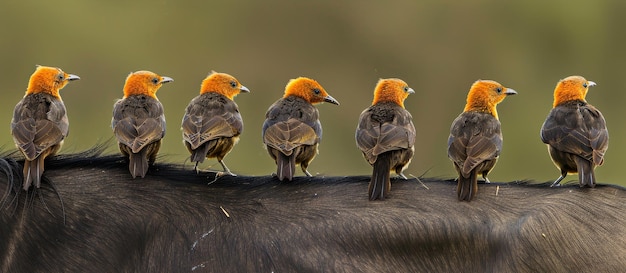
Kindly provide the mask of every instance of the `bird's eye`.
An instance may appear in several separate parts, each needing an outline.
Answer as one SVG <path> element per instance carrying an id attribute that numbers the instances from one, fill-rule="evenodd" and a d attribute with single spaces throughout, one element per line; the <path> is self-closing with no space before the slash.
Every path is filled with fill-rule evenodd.
<path id="1" fill-rule="evenodd" d="M 497 87 L 496 90 L 497 93 L 501 93 L 502 91 L 502 87 Z"/>
<path id="2" fill-rule="evenodd" d="M 237 88 L 237 83 L 235 81 L 231 81 L 230 83 L 231 87 L 235 88 L 236 86 Z"/>
<path id="3" fill-rule="evenodd" d="M 407 86 L 405 86 L 404 89 L 405 92 L 408 92 L 409 91 L 409 87 Z"/>
<path id="4" fill-rule="evenodd" d="M 317 95 L 319 95 L 321 91 L 320 90 L 316 88 L 317 89 L 313 89 L 313 92 Z"/>
<path id="5" fill-rule="evenodd" d="M 63 74 L 59 74 L 57 77 L 57 81 L 61 82 L 62 81 L 64 80 L 64 75 Z"/>
<path id="6" fill-rule="evenodd" d="M 583 87 L 586 88 L 588 87 L 588 85 L 585 81 L 585 83 L 583 83 Z"/>
<path id="7" fill-rule="evenodd" d="M 159 83 L 159 79 L 157 78 L 152 78 L 151 82 L 154 84 L 158 84 Z"/>

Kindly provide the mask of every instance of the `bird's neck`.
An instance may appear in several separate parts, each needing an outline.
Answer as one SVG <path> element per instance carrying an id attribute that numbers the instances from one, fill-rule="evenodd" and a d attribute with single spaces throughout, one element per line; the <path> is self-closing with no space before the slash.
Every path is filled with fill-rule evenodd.
<path id="1" fill-rule="evenodd" d="M 374 97 L 372 104 L 373 105 L 378 103 L 387 102 L 392 102 L 404 108 L 404 106 L 403 99 L 394 94 L 384 93 L 386 92 L 379 93 L 377 92 Z"/>
<path id="2" fill-rule="evenodd" d="M 586 102 L 585 97 L 585 95 L 577 92 L 562 92 L 557 94 L 555 92 L 553 107 L 557 107 L 557 106 L 570 101 L 577 101 Z"/>
<path id="3" fill-rule="evenodd" d="M 25 95 L 29 95 L 33 94 L 42 93 L 48 94 L 58 99 L 61 99 L 59 92 L 59 90 L 51 90 L 46 88 L 42 89 L 34 88 L 28 88 Z"/>
<path id="4" fill-rule="evenodd" d="M 498 119 L 498 115 L 496 107 L 486 104 L 467 104 L 464 110 L 464 112 L 476 112 L 487 113 L 493 116 L 497 119 Z"/>

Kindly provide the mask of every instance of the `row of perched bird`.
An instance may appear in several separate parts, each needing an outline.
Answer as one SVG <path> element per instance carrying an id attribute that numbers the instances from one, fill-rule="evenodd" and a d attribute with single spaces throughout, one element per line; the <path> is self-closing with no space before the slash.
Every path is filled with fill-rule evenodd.
<path id="1" fill-rule="evenodd" d="M 578 173 L 580 186 L 595 187 L 594 168 L 603 163 L 603 158 L 608 146 L 608 133 L 602 113 L 585 101 L 588 88 L 596 84 L 579 76 L 571 76 L 558 82 L 554 92 L 554 106 L 541 129 L 541 140 L 546 143 L 552 160 L 562 173 L 552 185 L 557 185 L 569 173 Z M 379 79 L 375 89 L 372 105 L 361 113 L 355 135 L 357 145 L 373 170 L 368 192 L 370 200 L 385 199 L 391 190 L 390 171 L 394 171 L 402 178 L 406 179 L 403 173 L 414 155 L 415 130 L 411 115 L 404 107 L 404 100 L 414 92 L 402 79 Z M 29 81 L 25 96 L 15 107 L 11 128 L 15 144 L 25 157 L 23 189 L 28 190 L 32 184 L 39 189 L 44 168 L 44 160 L 58 151 L 68 133 L 69 124 L 65 106 L 58 93 L 68 82 L 81 78 L 54 67 L 38 66 Z M 262 129 L 263 141 L 269 154 L 277 163 L 277 179 L 292 181 L 297 164 L 307 176 L 312 176 L 306 169 L 318 152 L 317 147 L 323 135 L 318 110 L 312 105 L 323 102 L 340 105 L 317 81 L 300 76 L 286 84 L 284 96 L 269 107 Z M 507 96 L 517 92 L 492 80 L 478 80 L 471 86 L 464 110 L 452 123 L 448 144 L 448 156 L 453 162 L 458 174 L 458 200 L 471 201 L 477 192 L 478 174 L 488 183 L 487 175 L 496 163 L 502 147 L 502 136 L 496 106 Z M 232 150 L 243 130 L 243 120 L 233 99 L 238 93 L 251 91 L 232 76 L 224 73 L 211 72 L 202 82 L 200 92 L 187 106 L 182 122 L 182 132 L 185 145 L 191 154 L 190 158 L 195 164 L 194 169 L 207 158 L 216 158 L 224 169 L 215 176 L 233 175 L 224 162 L 224 157 Z M 155 161 L 166 126 L 163 107 L 156 96 L 158 88 L 174 79 L 146 71 L 136 71 L 127 77 L 123 90 L 124 96 L 113 105 L 112 128 L 122 154 L 128 158 L 129 170 L 133 178 L 145 176 L 149 168 Z"/>

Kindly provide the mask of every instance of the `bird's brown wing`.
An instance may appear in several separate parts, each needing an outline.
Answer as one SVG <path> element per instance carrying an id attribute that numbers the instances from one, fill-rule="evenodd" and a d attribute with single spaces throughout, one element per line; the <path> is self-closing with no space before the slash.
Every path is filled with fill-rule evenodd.
<path id="1" fill-rule="evenodd" d="M 391 150 L 407 149 L 414 146 L 415 138 L 415 130 L 410 113 L 404 109 L 396 105 L 388 104 L 378 104 L 368 108 L 361 113 L 358 126 L 355 135 L 357 146 L 363 153 L 370 164 L 374 163 L 378 155 Z"/>
<path id="2" fill-rule="evenodd" d="M 162 139 L 165 134 L 165 119 L 162 106 L 156 99 L 144 105 L 138 104 L 129 97 L 126 99 L 120 100 L 114 105 L 112 126 L 116 137 L 119 142 L 131 148 L 133 153 L 137 153 L 147 145 L 158 140 Z"/>
<path id="3" fill-rule="evenodd" d="M 291 118 L 285 121 L 277 122 L 267 128 L 264 133 L 263 139 L 265 144 L 282 152 L 286 155 L 291 155 L 294 148 L 303 145 L 314 145 L 319 142 L 319 138 L 312 127 L 295 118 Z"/>
<path id="4" fill-rule="evenodd" d="M 465 112 L 455 119 L 451 127 L 451 132 L 448 142 L 448 156 L 459 167 L 464 177 L 468 177 L 470 173 L 477 165 L 486 160 L 492 160 L 499 156 L 502 146 L 502 137 L 500 129 L 500 122 L 489 114 L 476 112 Z"/>
<path id="5" fill-rule="evenodd" d="M 544 123 L 541 130 L 541 137 L 542 141 L 560 151 L 578 155 L 587 160 L 592 161 L 597 165 L 601 165 L 603 162 L 604 155 L 608 147 L 608 133 L 605 120 L 601 113 L 594 107 L 588 104 L 581 102 L 572 102 L 553 108 Z"/>
<path id="6" fill-rule="evenodd" d="M 243 121 L 236 104 L 230 100 L 218 100 L 204 101 L 197 97 L 192 100 L 188 106 L 182 121 L 183 140 L 190 144 L 192 149 L 195 149 L 207 141 L 221 137 L 229 137 L 238 136 L 243 130 Z"/>
<path id="7" fill-rule="evenodd" d="M 13 138 L 17 146 L 24 154 L 27 160 L 33 160 L 39 156 L 43 151 L 54 145 L 58 144 L 67 136 L 69 125 L 68 120 L 63 102 L 46 94 L 37 94 L 26 97 L 16 105 L 11 126 Z"/>

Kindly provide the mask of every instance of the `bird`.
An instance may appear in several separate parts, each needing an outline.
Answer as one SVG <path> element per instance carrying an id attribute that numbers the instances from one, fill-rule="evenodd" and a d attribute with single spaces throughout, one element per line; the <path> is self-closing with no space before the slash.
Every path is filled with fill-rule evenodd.
<path id="1" fill-rule="evenodd" d="M 285 88 L 284 96 L 272 104 L 266 112 L 266 118 L 262 127 L 262 138 L 269 155 L 274 159 L 277 165 L 276 175 L 280 181 L 286 180 L 292 181 L 295 171 L 295 166 L 299 164 L 306 176 L 312 176 L 307 170 L 308 166 L 318 152 L 318 145 L 322 138 L 322 128 L 319 118 L 319 110 L 312 105 L 319 103 L 326 102 L 339 105 L 338 101 L 328 94 L 322 86 L 315 80 L 304 77 L 299 77 L 289 81 Z"/>
<path id="2" fill-rule="evenodd" d="M 404 108 L 404 102 L 407 97 L 416 92 L 401 79 L 393 78 L 379 80 L 374 91 L 374 98 L 371 106 L 365 109 L 360 115 L 355 135 L 357 147 L 361 150 L 366 161 L 374 167 L 368 191 L 370 200 L 384 200 L 388 195 L 391 189 L 390 173 L 393 169 L 400 178 L 407 179 L 403 172 L 408 166 L 414 154 L 414 146 L 416 133 L 411 114 Z"/>
<path id="3" fill-rule="evenodd" d="M 605 119 L 599 110 L 585 100 L 589 87 L 597 85 L 594 81 L 589 81 L 581 76 L 570 76 L 559 81 L 554 91 L 554 98 L 553 107 L 542 126 L 540 133 L 542 142 L 547 144 L 549 154 L 553 162 L 562 174 L 550 186 L 560 186 L 561 180 L 571 173 L 578 173 L 580 187 L 596 187 L 595 167 L 604 163 L 604 156 L 608 148 L 609 137 Z"/>
<path id="4" fill-rule="evenodd" d="M 499 83 L 491 80 L 477 80 L 471 87 L 468 93 L 464 110 L 452 123 L 448 140 L 448 156 L 458 173 L 457 189 L 458 199 L 462 201 L 471 201 L 478 191 L 477 176 L 481 174 L 486 183 L 490 182 L 487 176 L 495 165 L 502 149 L 503 140 L 501 130 L 501 124 L 498 117 L 496 106 L 508 96 L 518 94 L 515 90 L 503 86 Z"/>
<path id="5" fill-rule="evenodd" d="M 27 192 L 33 183 L 35 188 L 40 188 L 42 175 L 44 171 L 44 162 L 47 157 L 54 155 L 58 152 L 69 132 L 69 122 L 66 109 L 59 92 L 63 88 L 71 81 L 80 80 L 79 76 L 67 73 L 56 67 L 42 66 L 38 65 L 29 80 L 25 95 L 15 106 L 11 126 L 11 132 L 17 148 L 25 157 L 23 172 L 23 189 Z"/>
<path id="6" fill-rule="evenodd" d="M 234 97 L 242 92 L 247 93 L 251 91 L 244 86 L 234 77 L 228 74 L 212 71 L 202 82 L 199 95 L 193 98 L 188 105 L 182 120 L 182 132 L 184 144 L 191 154 L 190 159 L 194 163 L 196 172 L 198 164 L 203 162 L 205 158 L 216 158 L 223 168 L 224 173 L 235 176 L 226 165 L 223 160 L 238 141 L 240 135 L 243 131 L 243 121 L 237 105 L 234 101 Z"/>
<path id="7" fill-rule="evenodd" d="M 131 73 L 127 76 L 123 90 L 123 98 L 115 102 L 113 109 L 113 115 L 111 125 L 115 136 L 118 142 L 121 153 L 128 158 L 129 166 L 129 170 L 133 178 L 140 177 L 145 177 L 149 166 L 154 163 L 160 147 L 162 138 L 165 136 L 166 128 L 166 123 L 163 106 L 156 96 L 156 93 L 162 85 L 173 81 L 171 77 L 162 76 L 149 71 L 142 70 Z"/>

